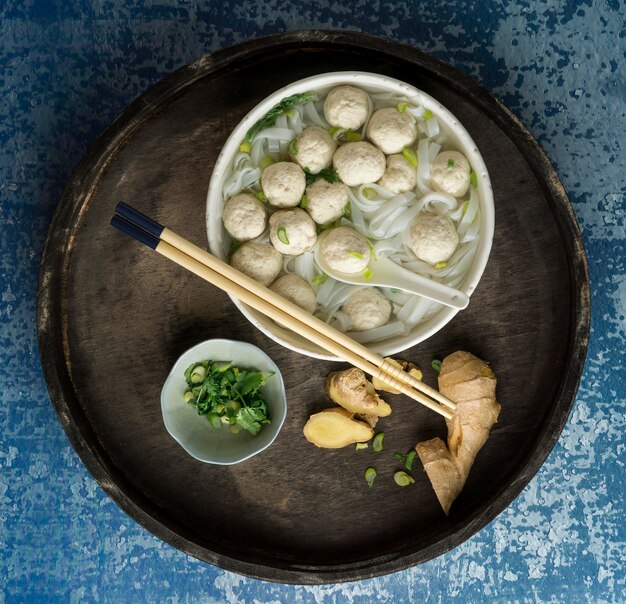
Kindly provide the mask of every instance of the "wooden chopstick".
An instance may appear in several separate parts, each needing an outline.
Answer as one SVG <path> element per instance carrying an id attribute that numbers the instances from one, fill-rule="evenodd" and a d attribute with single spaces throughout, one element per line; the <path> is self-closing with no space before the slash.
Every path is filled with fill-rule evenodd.
<path id="1" fill-rule="evenodd" d="M 121 203 L 118 207 L 120 216 L 115 217 L 112 224 L 175 262 L 214 284 L 264 314 L 332 353 L 356 366 L 449 419 L 452 413 L 423 395 L 427 394 L 454 410 L 454 403 L 436 391 L 368 349 L 250 278 L 166 228 L 126 205 Z M 140 232 L 132 231 L 136 226 Z"/>

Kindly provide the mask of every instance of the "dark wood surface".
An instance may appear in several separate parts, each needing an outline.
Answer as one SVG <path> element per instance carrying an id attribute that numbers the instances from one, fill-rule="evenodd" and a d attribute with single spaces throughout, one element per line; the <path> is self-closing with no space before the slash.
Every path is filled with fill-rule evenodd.
<path id="1" fill-rule="evenodd" d="M 400 44 L 355 33 L 301 32 L 261 39 L 218 52 L 176 72 L 137 100 L 105 133 L 79 166 L 64 194 L 49 233 L 40 276 L 38 328 L 42 361 L 51 397 L 70 440 L 97 481 L 127 513 L 158 536 L 198 558 L 247 575 L 281 582 L 316 583 L 364 578 L 406 568 L 443 553 L 468 538 L 502 511 L 531 479 L 555 443 L 573 402 L 588 343 L 589 293 L 584 252 L 569 202 L 555 172 L 527 131 L 479 85 L 443 63 Z M 423 367 L 427 383 L 436 384 L 430 361 L 458 349 L 466 349 L 492 362 L 503 411 L 448 518 L 442 512 L 419 462 L 415 463 L 416 484 L 402 490 L 393 483 L 394 451 L 406 452 L 420 440 L 446 434 L 443 419 L 406 398 L 387 396 L 394 413 L 378 425 L 386 434 L 383 453 L 319 450 L 304 439 L 301 430 L 309 414 L 330 406 L 323 389 L 326 374 L 339 365 L 305 357 L 281 347 L 252 327 L 224 294 L 108 226 L 115 204 L 122 199 L 197 243 L 205 245 L 205 197 L 214 161 L 228 134 L 249 109 L 274 90 L 301 77 L 334 70 L 364 70 L 395 76 L 431 94 L 457 115 L 477 143 L 490 173 L 495 196 L 496 228 L 491 258 L 469 307 L 435 336 L 401 355 Z M 159 391 L 175 359 L 190 346 L 213 337 L 240 339 L 258 345 L 274 359 L 283 373 L 288 397 L 288 418 L 274 445 L 253 459 L 232 467 L 209 466 L 191 458 L 165 431 L 160 412 Z M 362 474 L 370 464 L 379 471 L 374 489 L 367 489 Z"/>

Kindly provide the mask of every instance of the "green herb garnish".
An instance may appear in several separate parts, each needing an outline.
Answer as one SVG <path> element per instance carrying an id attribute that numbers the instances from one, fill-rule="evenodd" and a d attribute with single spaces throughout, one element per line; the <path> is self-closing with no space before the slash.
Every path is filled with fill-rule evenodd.
<path id="1" fill-rule="evenodd" d="M 245 142 L 242 142 L 239 148 L 239 151 L 245 153 L 250 153 L 251 149 L 251 145 L 247 142 L 243 141 Z"/>
<path id="2" fill-rule="evenodd" d="M 397 105 L 397 108 L 398 112 L 402 113 L 405 112 L 408 106 L 408 103 L 405 101 L 401 102 L 400 101 Z"/>
<path id="3" fill-rule="evenodd" d="M 267 198 L 263 191 L 259 191 L 256 195 L 256 196 L 262 203 L 266 203 L 267 202 Z"/>
<path id="4" fill-rule="evenodd" d="M 394 480 L 398 486 L 404 487 L 414 483 L 416 481 L 404 471 L 399 471 L 394 474 Z"/>
<path id="5" fill-rule="evenodd" d="M 242 246 L 242 242 L 238 241 L 233 241 L 229 249 L 229 256 L 231 256 Z"/>
<path id="6" fill-rule="evenodd" d="M 185 371 L 185 379 L 190 389 L 186 391 L 183 399 L 194 406 L 199 415 L 206 415 L 209 422 L 214 428 L 219 428 L 223 425 L 229 425 L 234 433 L 243 428 L 255 436 L 260 430 L 262 425 L 271 423 L 269 409 L 259 390 L 273 374 L 256 371 L 243 370 L 232 366 L 232 362 L 212 361 L 207 360 L 191 364 Z"/>
<path id="7" fill-rule="evenodd" d="M 303 168 L 306 175 L 306 182 L 307 186 L 312 184 L 319 178 L 323 179 L 330 183 L 334 183 L 339 181 L 339 177 L 336 171 L 330 168 L 322 169 L 318 174 L 312 174 L 308 168 Z"/>
<path id="8" fill-rule="evenodd" d="M 370 467 L 365 470 L 365 472 L 364 477 L 369 487 L 372 487 L 375 479 L 377 475 L 377 473 L 375 469 L 371 467 Z"/>
<path id="9" fill-rule="evenodd" d="M 288 245 L 290 244 L 287 235 L 285 227 L 282 226 L 277 229 L 277 236 L 278 238 L 283 244 Z"/>
<path id="10" fill-rule="evenodd" d="M 342 213 L 343 217 L 349 220 L 351 219 L 351 216 L 352 210 L 350 202 L 348 202 L 344 207 Z"/>
<path id="11" fill-rule="evenodd" d="M 295 106 L 304 103 L 308 102 L 317 98 L 316 92 L 308 92 L 307 93 L 297 94 L 284 98 L 267 112 L 267 114 L 256 122 L 247 133 L 245 139 L 247 141 L 251 141 L 258 133 L 267 128 L 274 126 L 278 117 Z"/>
<path id="12" fill-rule="evenodd" d="M 366 280 L 370 280 L 372 276 L 372 273 L 368 266 L 363 269 L 363 274 Z"/>
<path id="13" fill-rule="evenodd" d="M 447 262 L 445 261 L 440 261 L 435 264 L 435 268 L 437 269 L 441 269 L 446 267 L 447 266 Z"/>
<path id="14" fill-rule="evenodd" d="M 454 160 L 450 159 L 449 159 L 447 163 L 447 167 L 448 169 L 452 169 L 453 168 L 455 164 Z"/>
<path id="15" fill-rule="evenodd" d="M 308 203 L 308 197 L 304 194 L 299 205 L 300 208 L 304 209 L 307 207 Z"/>
<path id="16" fill-rule="evenodd" d="M 427 120 L 434 116 L 433 115 L 432 111 L 428 110 L 421 115 L 422 119 Z"/>
<path id="17" fill-rule="evenodd" d="M 441 361 L 437 359 L 433 359 L 431 365 L 433 369 L 434 370 L 438 373 L 440 373 L 441 369 L 442 363 Z"/>
<path id="18" fill-rule="evenodd" d="M 401 455 L 403 454 L 397 452 L 394 454 L 394 458 L 405 465 L 406 469 L 410 471 L 412 470 L 412 466 L 416 456 L 416 450 L 412 449 L 405 455 Z"/>
<path id="19" fill-rule="evenodd" d="M 383 450 L 383 446 L 384 432 L 379 432 L 381 433 L 376 434 L 373 440 L 372 445 L 374 452 L 378 453 L 382 451 Z"/>
<path id="20" fill-rule="evenodd" d="M 403 147 L 402 154 L 405 160 L 409 162 L 413 167 L 418 167 L 418 157 L 414 151 L 407 147 Z"/>
<path id="21" fill-rule="evenodd" d="M 477 188 L 478 183 L 477 182 L 477 176 L 475 171 L 471 169 L 470 174 L 470 181 L 471 185 L 475 188 Z"/>

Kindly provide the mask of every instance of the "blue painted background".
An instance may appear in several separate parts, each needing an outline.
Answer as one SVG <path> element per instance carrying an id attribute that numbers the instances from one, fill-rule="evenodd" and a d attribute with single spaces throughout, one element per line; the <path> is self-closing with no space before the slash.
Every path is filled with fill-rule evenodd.
<path id="1" fill-rule="evenodd" d="M 318 602 L 322 603 L 530 601 L 553 602 L 626 602 L 625 430 L 626 378 L 626 209 L 623 148 L 625 139 L 625 4 L 616 0 L 580 2 L 381 1 L 327 2 L 146 0 L 134 2 L 117 0 L 4 0 L 0 13 L 0 495 L 0 602 L 22 601 Z M 487 528 L 451 553 L 412 570 L 360 583 L 320 587 L 294 587 L 268 584 L 239 577 L 191 559 L 153 537 L 124 515 L 96 485 L 69 445 L 49 401 L 39 365 L 35 328 L 35 299 L 39 259 L 47 227 L 66 180 L 95 137 L 133 99 L 166 74 L 205 53 L 260 35 L 307 27 L 361 30 L 406 42 L 452 63 L 491 90 L 527 125 L 556 166 L 570 194 L 586 243 L 592 282 L 593 325 L 587 365 L 572 416 L 547 463 L 517 500 Z"/>

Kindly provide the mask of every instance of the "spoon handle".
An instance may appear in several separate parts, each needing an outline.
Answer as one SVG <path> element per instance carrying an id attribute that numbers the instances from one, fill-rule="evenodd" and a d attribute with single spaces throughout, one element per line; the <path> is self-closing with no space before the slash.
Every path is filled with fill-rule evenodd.
<path id="1" fill-rule="evenodd" d="M 459 310 L 465 309 L 469 303 L 469 297 L 463 292 L 412 272 L 387 259 L 379 259 L 378 263 L 382 262 L 385 266 L 378 266 L 376 272 L 377 280 L 380 284 L 410 292 Z"/>

